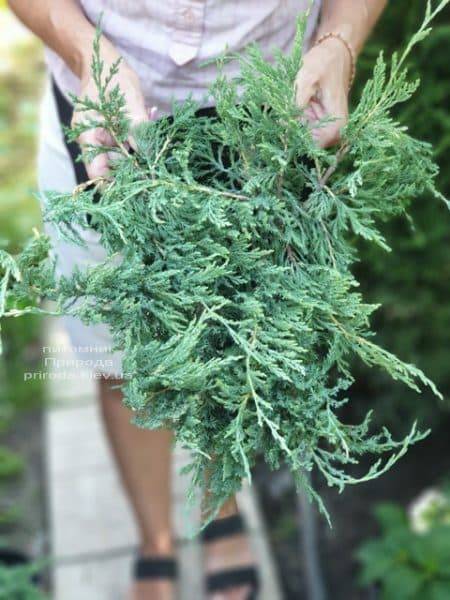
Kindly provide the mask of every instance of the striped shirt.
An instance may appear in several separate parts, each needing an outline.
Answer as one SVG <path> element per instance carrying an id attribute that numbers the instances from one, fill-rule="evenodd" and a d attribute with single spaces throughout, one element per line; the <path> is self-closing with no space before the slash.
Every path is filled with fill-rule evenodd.
<path id="1" fill-rule="evenodd" d="M 201 66 L 203 62 L 216 58 L 226 49 L 233 52 L 241 52 L 250 42 L 258 42 L 266 59 L 271 60 L 275 47 L 289 53 L 294 40 L 297 17 L 308 9 L 311 0 L 79 0 L 88 19 L 95 24 L 101 18 L 103 32 L 111 41 L 139 77 L 147 106 L 158 106 L 159 114 L 170 112 L 172 100 L 182 101 L 190 95 L 202 105 L 208 105 L 206 91 L 217 75 L 215 64 Z M 59 56 L 47 48 L 46 54 L 48 66 L 62 92 L 79 94 L 79 81 Z M 309 44 L 317 22 L 321 0 L 314 0 L 309 14 L 305 47 Z M 235 60 L 225 65 L 225 74 L 231 78 L 239 71 Z"/>

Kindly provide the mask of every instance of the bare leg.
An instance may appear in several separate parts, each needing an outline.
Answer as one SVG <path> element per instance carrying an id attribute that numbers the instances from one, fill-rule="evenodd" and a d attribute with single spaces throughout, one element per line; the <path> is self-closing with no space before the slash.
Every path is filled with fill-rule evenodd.
<path id="1" fill-rule="evenodd" d="M 209 573 L 245 566 L 253 564 L 253 558 L 248 539 L 247 534 L 241 534 L 208 543 L 205 547 L 206 570 Z M 241 586 L 236 588 L 231 588 L 222 592 L 209 596 L 209 600 L 245 600 L 248 596 L 250 590 L 248 586 Z M 236 514 L 238 510 L 236 499 L 233 497 L 222 506 L 217 518 L 225 518 Z"/>
<path id="2" fill-rule="evenodd" d="M 132 412 L 122 404 L 122 392 L 118 389 L 111 389 L 111 386 L 118 385 L 120 381 L 103 378 L 100 382 L 100 403 L 105 427 L 114 457 L 125 489 L 134 512 L 141 540 L 140 552 L 145 556 L 172 556 L 174 551 L 172 538 L 171 515 L 171 491 L 170 482 L 172 434 L 167 430 L 155 431 L 142 430 L 131 424 Z M 174 586 L 169 581 L 148 581 L 133 584 L 131 599 L 136 600 L 173 600 Z"/>

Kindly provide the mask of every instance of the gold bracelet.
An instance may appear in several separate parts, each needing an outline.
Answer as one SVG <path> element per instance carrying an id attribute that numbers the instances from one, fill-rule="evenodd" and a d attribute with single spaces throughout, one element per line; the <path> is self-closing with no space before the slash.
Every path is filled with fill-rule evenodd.
<path id="1" fill-rule="evenodd" d="M 328 39 L 333 38 L 340 40 L 346 48 L 350 56 L 351 60 L 351 74 L 349 84 L 349 91 L 352 86 L 355 79 L 356 73 L 356 53 L 353 48 L 350 44 L 341 33 L 337 32 L 328 32 L 320 37 L 314 44 L 313 47 L 320 45 L 324 41 Z"/>

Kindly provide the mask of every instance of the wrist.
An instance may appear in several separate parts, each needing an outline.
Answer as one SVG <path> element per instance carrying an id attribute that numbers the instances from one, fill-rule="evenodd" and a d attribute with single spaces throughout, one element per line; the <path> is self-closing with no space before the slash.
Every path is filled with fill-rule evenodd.
<path id="1" fill-rule="evenodd" d="M 321 22 L 319 27 L 316 32 L 315 37 L 316 41 L 329 32 L 335 32 L 344 38 L 352 48 L 356 58 L 358 57 L 362 49 L 366 35 L 367 25 L 365 13 L 357 11 L 352 17 L 352 19 L 328 19 Z M 364 4 L 364 1 L 359 4 Z"/>
<path id="2" fill-rule="evenodd" d="M 346 77 L 349 89 L 352 85 L 356 74 L 356 54 L 352 46 L 340 32 L 330 31 L 316 38 L 313 48 L 321 47 L 329 51 L 333 59 L 337 59 L 345 77 Z"/>

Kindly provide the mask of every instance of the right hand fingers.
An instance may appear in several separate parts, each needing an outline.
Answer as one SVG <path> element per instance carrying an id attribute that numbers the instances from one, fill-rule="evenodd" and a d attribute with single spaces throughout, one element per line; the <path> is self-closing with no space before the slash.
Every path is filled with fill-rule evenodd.
<path id="1" fill-rule="evenodd" d="M 131 128 L 143 122 L 156 119 L 157 109 L 155 106 L 148 110 L 145 107 L 144 101 L 140 90 L 134 90 L 132 85 L 127 94 L 127 110 L 131 123 Z M 79 137 L 78 141 L 81 146 L 105 146 L 111 148 L 117 147 L 117 144 L 111 135 L 103 128 L 99 127 L 83 132 Z M 86 164 L 86 168 L 89 178 L 104 177 L 108 175 L 111 157 L 115 155 L 113 152 L 106 152 L 96 156 L 93 160 Z M 78 123 L 82 120 L 88 118 L 95 120 L 96 113 L 75 113 L 72 121 L 72 125 Z M 132 135 L 128 140 L 131 147 L 136 151 L 136 143 Z"/>
<path id="2" fill-rule="evenodd" d="M 101 128 L 94 128 L 81 134 L 78 140 L 81 147 L 91 148 L 97 146 L 115 147 L 116 145 L 111 135 L 105 130 Z M 109 167 L 110 159 L 107 152 L 100 153 L 91 161 L 85 163 L 86 168 L 89 179 L 93 179 L 99 177 L 106 177 L 109 172 Z"/>

